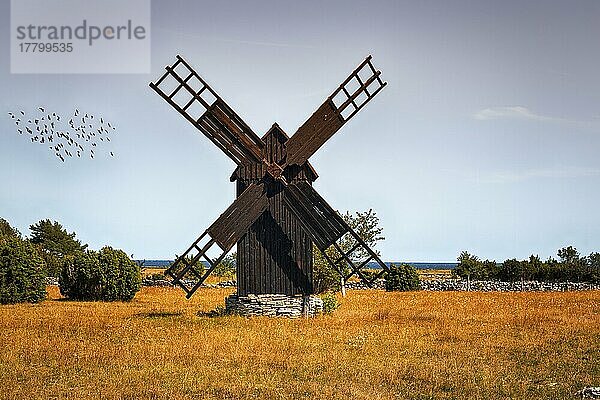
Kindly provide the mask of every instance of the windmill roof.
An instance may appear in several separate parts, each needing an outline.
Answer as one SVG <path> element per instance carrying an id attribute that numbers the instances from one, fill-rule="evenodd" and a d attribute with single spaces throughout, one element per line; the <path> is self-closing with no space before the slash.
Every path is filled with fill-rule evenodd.
<path id="1" fill-rule="evenodd" d="M 270 135 L 278 134 L 284 137 L 286 142 L 290 138 L 284 130 L 275 122 L 271 127 L 262 137 L 263 141 Z M 313 178 L 313 181 L 317 179 L 318 175 L 313 166 L 307 160 L 302 167 L 307 169 L 307 170 Z M 241 167 L 239 165 L 234 171 L 230 177 L 230 181 L 233 182 L 238 179 L 238 172 Z"/>

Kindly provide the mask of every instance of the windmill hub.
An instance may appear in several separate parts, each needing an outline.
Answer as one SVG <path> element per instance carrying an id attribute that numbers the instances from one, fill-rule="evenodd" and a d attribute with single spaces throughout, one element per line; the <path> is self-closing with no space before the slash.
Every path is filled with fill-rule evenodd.
<path id="1" fill-rule="evenodd" d="M 283 178 L 283 173 L 284 171 L 282 167 L 281 167 L 276 163 L 268 163 L 267 166 L 267 172 L 274 178 L 280 180 Z M 288 183 L 286 182 L 284 180 L 284 183 Z"/>
<path id="2" fill-rule="evenodd" d="M 310 308 L 307 304 L 319 303 L 310 299 L 314 291 L 312 279 L 313 245 L 319 250 L 334 269 L 346 280 L 355 275 L 370 285 L 389 269 L 379 257 L 327 202 L 311 186 L 318 175 L 308 161 L 311 156 L 386 85 L 373 65 L 369 56 L 355 69 L 290 138 L 276 123 L 260 138 L 194 70 L 179 54 L 175 63 L 165 68 L 166 72 L 149 86 L 236 163 L 237 167 L 230 180 L 236 183 L 237 198 L 205 232 L 167 269 L 166 273 L 190 296 L 195 292 L 229 252 L 237 245 L 236 273 L 237 277 L 237 304 L 246 304 L 249 296 L 253 296 L 252 308 L 266 302 L 256 300 L 257 296 L 276 296 L 279 302 L 294 307 Z M 381 271 L 368 279 L 362 270 L 372 263 L 378 264 Z M 277 296 L 288 296 L 290 301 L 283 300 Z"/>

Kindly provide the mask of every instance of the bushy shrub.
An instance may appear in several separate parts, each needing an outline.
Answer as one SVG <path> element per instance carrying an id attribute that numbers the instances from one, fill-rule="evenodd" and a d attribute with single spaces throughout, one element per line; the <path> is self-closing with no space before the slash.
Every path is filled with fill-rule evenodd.
<path id="1" fill-rule="evenodd" d="M 104 247 L 99 252 L 91 251 L 81 252 L 73 256 L 68 257 L 62 270 L 59 281 L 61 294 L 66 297 L 75 300 L 130 301 L 139 290 L 141 285 L 141 277 L 139 265 L 129 258 L 125 252 L 108 247 Z"/>
<path id="2" fill-rule="evenodd" d="M 321 252 L 313 244 L 313 289 L 315 294 L 321 294 L 330 291 L 339 291 L 341 284 L 341 275 L 333 268 L 331 266 Z"/>
<path id="3" fill-rule="evenodd" d="M 413 266 L 406 264 L 399 265 L 391 265 L 390 270 L 385 276 L 385 285 L 387 291 L 405 291 L 420 290 L 420 279 L 415 268 Z"/>
<path id="4" fill-rule="evenodd" d="M 42 301 L 46 298 L 45 269 L 45 265 L 35 246 L 28 242 L 15 237 L 9 237 L 5 236 L 0 238 L 0 304 L 11 304 L 25 302 L 36 303 Z"/>
<path id="5" fill-rule="evenodd" d="M 322 299 L 323 303 L 323 313 L 327 314 L 331 313 L 338 308 L 339 308 L 340 304 L 335 294 L 336 293 L 330 292 L 323 293 L 320 297 Z"/>
<path id="6" fill-rule="evenodd" d="M 381 269 L 377 270 L 378 269 L 369 269 L 365 268 L 361 270 L 361 274 L 367 279 L 371 281 L 375 280 L 379 275 L 382 272 Z"/>
<path id="7" fill-rule="evenodd" d="M 162 281 L 166 280 L 166 277 L 164 273 L 154 273 L 152 274 L 146 275 L 144 279 L 146 280 L 153 281 Z"/>

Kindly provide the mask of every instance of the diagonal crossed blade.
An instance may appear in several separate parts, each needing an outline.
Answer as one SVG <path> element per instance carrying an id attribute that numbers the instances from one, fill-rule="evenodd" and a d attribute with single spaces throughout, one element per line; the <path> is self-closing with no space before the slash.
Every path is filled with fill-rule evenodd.
<path id="1" fill-rule="evenodd" d="M 153 89 L 237 164 L 267 163 L 264 156 L 264 143 L 248 126 L 194 70 L 184 59 L 177 55 L 177 60 L 156 82 L 149 84 Z M 384 273 L 387 267 L 341 217 L 307 182 L 289 184 L 281 179 L 285 187 L 284 202 L 301 223 L 303 228 L 326 258 L 346 279 L 355 274 L 367 282 L 372 283 L 360 271 L 371 261 L 377 262 Z M 269 203 L 264 183 L 252 183 L 219 217 L 166 271 L 186 292 L 188 298 L 195 292 L 231 249 L 243 236 L 268 207 Z M 376 70 L 369 55 L 340 85 L 286 143 L 286 157 L 280 165 L 267 165 L 267 171 L 276 178 L 280 178 L 284 168 L 293 165 L 302 165 L 330 138 L 387 84 L 380 79 L 380 71 Z M 356 244 L 346 252 L 339 247 L 339 240 L 346 235 L 350 235 Z M 359 249 L 369 257 L 357 263 L 351 254 Z M 207 256 L 208 251 L 217 245 L 220 255 L 213 259 Z M 341 262 L 349 265 L 352 271 L 347 274 L 339 267 Z M 329 256 L 328 249 L 335 249 L 336 259 Z M 203 261 L 208 262 L 208 269 L 204 269 Z"/>
<path id="2" fill-rule="evenodd" d="M 300 222 L 302 227 L 329 262 L 346 280 L 355 274 L 369 285 L 389 268 L 379 257 L 320 195 L 306 181 L 287 185 L 284 191 L 284 203 Z M 166 272 L 178 284 L 186 291 L 188 298 L 197 290 L 223 258 L 245 234 L 251 226 L 268 208 L 269 202 L 265 192 L 264 184 L 251 184 L 226 210 L 173 264 Z M 369 279 L 361 272 L 371 261 L 376 262 L 382 270 L 379 275 Z M 343 250 L 338 243 L 345 235 L 350 235 L 354 240 L 354 246 L 349 250 Z M 221 253 L 215 260 L 211 259 L 205 254 L 215 245 L 219 247 Z M 360 250 L 369 257 L 357 262 L 352 254 Z M 209 267 L 206 271 L 198 269 L 198 260 L 208 262 Z M 347 265 L 351 268 L 351 273 L 345 273 L 339 265 Z M 337 258 L 333 259 L 329 254 L 328 249 L 334 249 Z M 182 278 L 192 275 L 192 285 Z M 195 254 L 194 258 L 188 259 L 190 254 Z M 206 243 L 200 246 L 201 242 Z"/>

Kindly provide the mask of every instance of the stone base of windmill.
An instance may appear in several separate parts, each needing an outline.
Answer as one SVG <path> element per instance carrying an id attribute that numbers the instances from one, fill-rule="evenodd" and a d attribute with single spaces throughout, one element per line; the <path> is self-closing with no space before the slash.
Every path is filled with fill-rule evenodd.
<path id="1" fill-rule="evenodd" d="M 315 295 L 305 296 L 299 295 L 295 296 L 291 296 L 283 294 L 249 294 L 245 296 L 239 296 L 234 294 L 229 296 L 225 300 L 225 304 L 226 312 L 246 316 L 262 316 L 279 317 L 296 318 L 304 316 L 311 317 L 323 313 L 323 303 L 322 299 Z"/>

